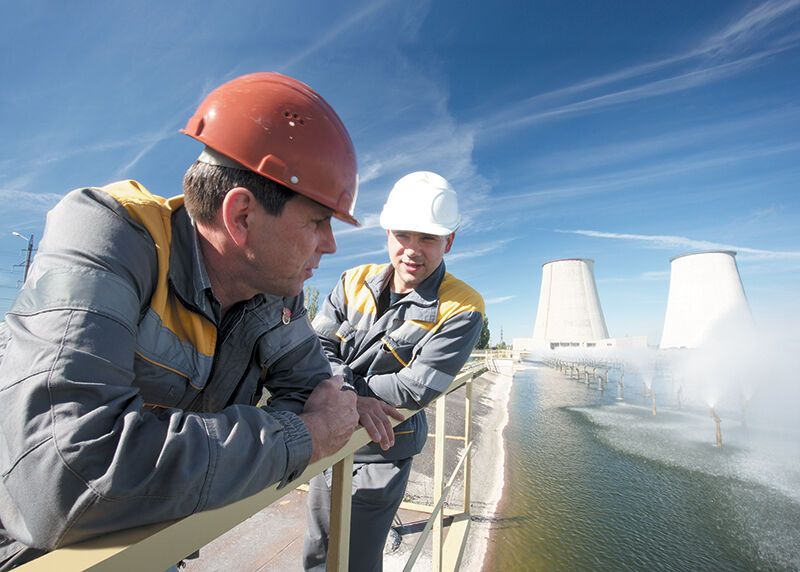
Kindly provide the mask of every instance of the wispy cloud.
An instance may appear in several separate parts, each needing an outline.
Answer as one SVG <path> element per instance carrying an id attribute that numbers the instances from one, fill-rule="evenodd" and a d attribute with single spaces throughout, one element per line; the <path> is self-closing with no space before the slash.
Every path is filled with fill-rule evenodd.
<path id="1" fill-rule="evenodd" d="M 472 125 L 483 135 L 501 134 L 513 129 L 673 93 L 696 88 L 754 68 L 766 59 L 796 46 L 800 37 L 790 26 L 782 26 L 782 18 L 800 6 L 800 0 L 772 0 L 752 9 L 724 28 L 711 34 L 698 45 L 684 51 L 583 80 L 575 84 L 526 98 L 514 104 L 504 106 L 502 112 L 492 114 L 480 113 L 481 118 Z M 653 77 L 657 72 L 666 73 L 666 77 Z"/>
<path id="2" fill-rule="evenodd" d="M 334 255 L 328 259 L 332 263 L 337 263 L 343 261 L 375 257 L 381 255 L 386 255 L 386 248 L 378 249 L 367 251 L 346 255 Z"/>
<path id="3" fill-rule="evenodd" d="M 788 46 L 762 51 L 761 52 L 723 63 L 709 66 L 646 82 L 636 86 L 615 91 L 542 110 L 533 110 L 526 114 L 517 116 L 504 112 L 502 117 L 495 117 L 481 123 L 481 132 L 488 133 L 522 127 L 555 119 L 579 114 L 690 89 L 736 74 L 745 69 L 751 68 L 768 57 L 788 49 Z"/>
<path id="4" fill-rule="evenodd" d="M 425 123 L 403 133 L 379 145 L 364 155 L 360 178 L 362 184 L 367 184 L 385 176 L 396 178 L 414 170 L 419 170 L 421 165 L 436 165 L 443 175 L 453 180 L 467 180 L 476 173 L 471 159 L 474 146 L 474 135 L 472 131 L 459 126 L 448 115 L 443 114 L 433 123 Z M 440 93 L 438 107 L 445 107 L 446 95 Z"/>
<path id="5" fill-rule="evenodd" d="M 111 140 L 97 143 L 97 142 L 81 146 L 75 146 L 54 152 L 46 152 L 42 154 L 36 154 L 29 158 L 24 160 L 21 168 L 19 159 L 14 161 L 8 160 L 0 161 L 0 169 L 8 172 L 13 165 L 18 169 L 25 168 L 23 169 L 39 168 L 79 156 L 86 154 L 99 153 L 112 150 L 129 147 L 136 144 L 143 136 L 133 136 L 122 140 Z"/>
<path id="6" fill-rule="evenodd" d="M 770 34 L 770 27 L 779 22 L 779 19 L 800 6 L 800 0 L 770 0 L 746 12 L 742 17 L 708 38 L 702 47 L 703 51 L 715 54 L 725 53 L 740 48 L 749 46 L 756 39 Z"/>
<path id="7" fill-rule="evenodd" d="M 605 232 L 593 230 L 557 230 L 556 232 L 573 234 L 596 238 L 600 238 L 638 242 L 648 244 L 656 248 L 705 251 L 710 250 L 728 250 L 735 251 L 740 255 L 740 259 L 755 260 L 800 260 L 800 251 L 781 251 L 760 249 L 705 240 L 700 240 L 674 235 L 649 235 Z"/>
<path id="8" fill-rule="evenodd" d="M 508 296 L 502 296 L 485 299 L 485 305 L 493 305 L 502 303 L 516 298 L 516 295 L 510 295 Z"/>
<path id="9" fill-rule="evenodd" d="M 742 163 L 750 160 L 800 151 L 800 141 L 770 145 L 756 145 L 738 148 L 721 148 L 702 155 L 695 154 L 688 157 L 672 158 L 626 169 L 567 180 L 556 185 L 495 197 L 489 209 L 495 213 L 506 211 L 518 211 L 523 208 L 551 204 L 567 200 L 574 201 L 581 198 L 606 194 L 624 189 L 633 188 L 647 182 L 666 180 L 676 175 Z M 650 200 L 643 196 L 641 200 Z M 626 201 L 632 200 L 629 196 Z"/>
<path id="10" fill-rule="evenodd" d="M 14 204 L 16 209 L 21 209 L 26 206 L 34 208 L 45 207 L 50 207 L 59 201 L 64 196 L 54 193 L 38 193 L 6 189 L 0 189 L 0 201 L 7 204 Z"/>
<path id="11" fill-rule="evenodd" d="M 132 158 L 127 162 L 116 170 L 113 176 L 114 180 L 125 178 L 130 170 L 139 163 L 139 161 L 161 142 L 168 138 L 173 136 L 177 130 L 177 123 L 164 128 L 163 130 L 150 136 L 142 141 L 143 144 Z"/>
<path id="12" fill-rule="evenodd" d="M 446 261 L 448 264 L 454 261 L 466 259 L 472 259 L 483 256 L 501 249 L 507 244 L 513 240 L 511 239 L 501 239 L 489 243 L 479 248 L 472 248 L 462 247 L 460 251 L 458 252 L 446 255 Z"/>
<path id="13" fill-rule="evenodd" d="M 373 0 L 375 1 L 366 2 L 363 8 L 329 28 L 327 32 L 321 35 L 318 40 L 292 56 L 281 68 L 282 71 L 289 70 L 313 54 L 330 44 L 340 36 L 376 12 L 382 9 L 388 4 L 388 0 Z"/>
<path id="14" fill-rule="evenodd" d="M 606 169 L 610 166 L 626 163 L 631 163 L 646 158 L 657 158 L 667 156 L 673 152 L 695 148 L 699 143 L 719 141 L 715 146 L 719 151 L 718 155 L 722 156 L 723 151 L 727 152 L 730 142 L 751 140 L 755 130 L 775 132 L 777 127 L 800 119 L 800 106 L 787 106 L 764 112 L 755 113 L 736 118 L 710 122 L 669 132 L 663 132 L 619 143 L 605 142 L 601 145 L 586 146 L 556 153 L 546 154 L 532 161 L 531 165 L 537 173 L 554 173 L 575 172 L 599 168 Z"/>
<path id="15" fill-rule="evenodd" d="M 667 271 L 651 271 L 642 273 L 639 277 L 641 280 L 650 281 L 661 281 L 669 279 L 670 273 Z"/>
<path id="16" fill-rule="evenodd" d="M 356 211 L 356 215 L 359 219 L 361 226 L 357 227 L 349 225 L 341 229 L 337 229 L 335 233 L 336 237 L 340 237 L 375 229 L 380 228 L 379 219 L 379 215 L 374 213 L 363 214 L 363 215 Z"/>
<path id="17" fill-rule="evenodd" d="M 471 213 L 486 201 L 490 188 L 488 181 L 479 173 L 474 160 L 475 134 L 472 128 L 458 121 L 449 111 L 449 94 L 446 85 L 439 76 L 432 76 L 426 71 L 407 66 L 396 66 L 400 71 L 382 79 L 392 94 L 388 104 L 391 109 L 393 102 L 406 106 L 401 114 L 382 119 L 388 123 L 382 125 L 374 141 L 363 146 L 367 150 L 360 155 L 360 180 L 363 190 L 364 208 L 379 211 L 393 184 L 401 177 L 413 171 L 424 170 L 435 171 L 448 179 L 457 191 L 463 219 L 462 232 L 470 227 Z"/>

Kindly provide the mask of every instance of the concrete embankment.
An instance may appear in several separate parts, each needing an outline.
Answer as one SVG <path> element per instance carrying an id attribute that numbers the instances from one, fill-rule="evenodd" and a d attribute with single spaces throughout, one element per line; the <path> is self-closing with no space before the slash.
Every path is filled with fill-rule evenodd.
<path id="1" fill-rule="evenodd" d="M 513 374 L 512 360 L 496 360 L 496 371 L 485 373 L 473 381 L 473 449 L 471 499 L 470 507 L 472 515 L 470 529 L 460 569 L 467 571 L 481 571 L 495 512 L 503 492 L 505 452 L 503 434 L 508 418 L 508 402 Z M 436 420 L 435 408 L 431 407 L 427 411 L 431 434 L 424 450 L 415 460 L 405 500 L 432 505 L 432 482 L 434 451 L 432 435 Z M 447 397 L 446 434 L 450 436 L 464 435 L 464 391 L 460 390 Z M 400 529 L 409 531 L 402 536 L 402 544 L 396 552 L 385 554 L 384 566 L 387 571 L 402 570 L 417 540 L 417 527 L 405 526 Z M 455 440 L 448 440 L 445 457 L 445 481 L 460 460 L 463 443 Z M 463 482 L 459 474 L 446 501 L 446 506 L 455 510 L 462 509 Z M 415 570 L 431 570 L 430 539 L 418 560 Z M 428 515 L 419 515 L 419 519 L 426 519 Z"/>
<path id="2" fill-rule="evenodd" d="M 509 417 L 508 406 L 513 376 L 513 363 L 509 360 L 498 361 L 498 373 L 488 373 L 483 376 L 490 383 L 485 405 L 487 411 L 474 421 L 484 428 L 480 441 L 476 441 L 477 449 L 473 462 L 472 513 L 472 523 L 462 568 L 466 571 L 480 571 L 483 566 L 498 505 L 502 497 L 504 485 L 506 450 L 504 433 Z"/>

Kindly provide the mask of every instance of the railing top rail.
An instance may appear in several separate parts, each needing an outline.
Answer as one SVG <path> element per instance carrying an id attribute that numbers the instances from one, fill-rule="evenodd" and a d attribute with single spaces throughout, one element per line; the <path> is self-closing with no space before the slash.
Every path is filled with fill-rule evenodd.
<path id="1" fill-rule="evenodd" d="M 324 470 L 332 466 L 371 441 L 365 429 L 359 428 L 344 447 L 334 454 L 308 466 L 298 478 L 279 490 L 275 484 L 256 494 L 219 508 L 197 513 L 181 519 L 116 532 L 56 550 L 18 568 L 22 572 L 86 570 L 116 572 L 130 570 L 161 570 L 166 569 L 279 499 Z M 475 376 L 486 370 L 482 363 L 463 370 L 456 376 L 440 398 L 465 384 Z M 404 420 L 420 411 L 400 409 Z M 402 421 L 393 419 L 391 424 L 396 425 Z"/>

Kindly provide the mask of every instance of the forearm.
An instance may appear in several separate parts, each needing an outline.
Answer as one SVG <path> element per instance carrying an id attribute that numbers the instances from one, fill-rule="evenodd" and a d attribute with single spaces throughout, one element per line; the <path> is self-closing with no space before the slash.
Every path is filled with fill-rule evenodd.
<path id="1" fill-rule="evenodd" d="M 311 455 L 311 439 L 302 421 L 291 412 L 269 412 L 247 406 L 233 406 L 215 414 L 197 414 L 174 410 L 158 415 L 142 410 L 142 400 L 131 383 L 131 372 L 124 366 L 133 356 L 132 338 L 124 326 L 115 320 L 93 317 L 94 325 L 90 327 L 86 313 L 71 311 L 30 317 L 8 316 L 11 339 L 0 369 L 0 386 L 4 394 L 0 404 L 0 446 L 9 456 L 10 465 L 3 467 L 5 476 L 0 488 L 0 519 L 14 537 L 28 545 L 47 549 L 113 530 L 184 516 L 193 512 L 228 503 L 254 493 L 275 482 L 285 482 L 301 474 Z M 107 335 L 92 342 L 93 355 L 73 345 L 78 336 L 77 323 L 85 330 L 101 329 Z M 24 357 L 33 355 L 41 357 L 35 364 Z M 50 332 L 60 332 L 56 339 L 49 339 Z"/>
<path id="2" fill-rule="evenodd" d="M 467 361 L 479 335 L 482 322 L 481 312 L 464 312 L 450 319 L 434 334 L 424 342 L 409 365 L 400 369 L 397 372 L 365 376 L 366 383 L 373 395 L 396 407 L 416 409 L 424 407 L 449 387 L 455 376 Z"/>

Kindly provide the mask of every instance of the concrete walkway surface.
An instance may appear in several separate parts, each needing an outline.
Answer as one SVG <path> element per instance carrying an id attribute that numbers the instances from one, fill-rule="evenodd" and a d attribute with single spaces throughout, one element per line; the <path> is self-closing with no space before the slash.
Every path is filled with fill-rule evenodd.
<path id="1" fill-rule="evenodd" d="M 507 421 L 507 404 L 512 378 L 512 364 L 510 360 L 500 360 L 498 373 L 488 372 L 473 381 L 473 436 L 475 441 L 472 468 L 471 526 L 461 570 L 481 570 L 491 529 L 493 516 L 502 492 L 504 464 L 503 430 Z M 185 572 L 235 571 L 252 572 L 272 571 L 289 572 L 302 570 L 301 558 L 305 524 L 305 492 L 295 490 L 203 548 L 198 559 L 187 561 Z M 402 570 L 428 517 L 425 513 L 401 510 L 398 515 L 403 524 L 400 547 L 392 552 L 385 552 L 384 569 L 389 572 Z M 433 438 L 429 437 L 425 450 L 415 458 L 405 500 L 432 506 Z M 447 398 L 446 435 L 463 436 L 464 420 L 464 390 L 460 389 Z M 463 442 L 447 439 L 445 458 L 445 476 L 447 480 L 460 458 Z M 458 476 L 446 503 L 449 508 L 461 510 L 464 481 Z M 430 536 L 413 570 L 431 570 Z M 435 427 L 435 405 L 426 409 L 431 430 Z"/>

